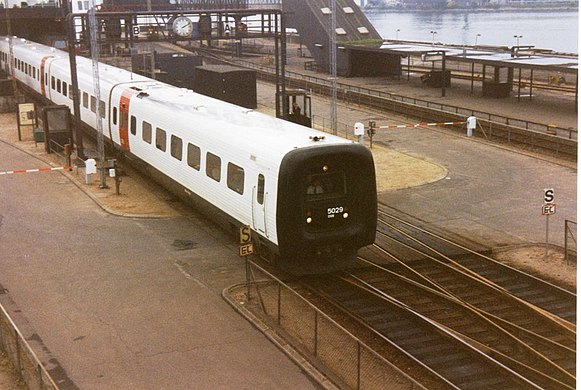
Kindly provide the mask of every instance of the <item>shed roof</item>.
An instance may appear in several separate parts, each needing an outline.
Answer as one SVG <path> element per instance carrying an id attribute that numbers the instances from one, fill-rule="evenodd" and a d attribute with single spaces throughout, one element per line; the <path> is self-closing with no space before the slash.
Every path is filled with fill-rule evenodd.
<path id="1" fill-rule="evenodd" d="M 446 52 L 446 58 L 464 62 L 505 67 L 510 67 L 526 69 L 556 71 L 566 73 L 577 73 L 578 69 L 578 57 L 563 56 L 541 53 L 535 53 L 534 48 L 527 47 L 527 51 L 519 53 L 518 49 L 512 52 L 502 51 L 483 50 L 478 48 L 466 48 L 437 45 L 422 44 L 418 43 L 385 42 L 380 46 L 365 46 L 351 45 L 347 47 L 352 50 L 358 50 L 382 52 L 403 56 L 408 56 L 412 55 L 419 56 L 432 53 L 437 53 Z"/>

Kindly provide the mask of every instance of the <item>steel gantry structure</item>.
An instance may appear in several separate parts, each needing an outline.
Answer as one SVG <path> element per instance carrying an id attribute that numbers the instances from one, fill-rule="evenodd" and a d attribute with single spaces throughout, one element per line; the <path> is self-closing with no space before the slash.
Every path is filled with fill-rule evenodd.
<path id="1" fill-rule="evenodd" d="M 128 49 L 137 43 L 169 42 L 173 43 L 198 41 L 211 47 L 213 43 L 222 40 L 234 41 L 237 55 L 241 54 L 243 41 L 247 39 L 266 38 L 275 40 L 274 58 L 276 75 L 276 115 L 281 119 L 288 110 L 285 87 L 286 44 L 284 15 L 280 9 L 254 9 L 250 8 L 240 9 L 182 9 L 171 10 L 94 12 L 97 24 L 96 39 L 98 45 L 115 49 L 119 47 Z M 66 19 L 68 30 L 68 47 L 71 67 L 75 123 L 78 153 L 82 156 L 83 152 L 80 131 L 80 102 L 78 94 L 78 81 L 76 75 L 76 56 L 78 52 L 90 52 L 91 32 L 89 25 L 89 16 L 85 13 L 74 14 L 69 13 Z"/>

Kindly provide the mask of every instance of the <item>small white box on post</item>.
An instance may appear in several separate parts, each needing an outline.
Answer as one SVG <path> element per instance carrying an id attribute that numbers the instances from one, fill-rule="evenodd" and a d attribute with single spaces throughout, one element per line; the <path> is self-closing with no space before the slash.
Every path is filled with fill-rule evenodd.
<path id="1" fill-rule="evenodd" d="M 475 116 L 471 116 L 467 118 L 467 136 L 472 138 L 473 132 L 475 130 L 477 122 L 477 118 Z"/>
<path id="2" fill-rule="evenodd" d="M 96 173 L 97 172 L 96 165 L 96 161 L 93 159 L 87 159 L 85 162 L 85 180 L 87 185 L 92 184 L 92 175 Z"/>
<path id="3" fill-rule="evenodd" d="M 358 122 L 354 124 L 354 134 L 357 138 L 359 143 L 361 144 L 365 144 L 364 143 L 365 125 L 363 123 L 359 122 Z"/>

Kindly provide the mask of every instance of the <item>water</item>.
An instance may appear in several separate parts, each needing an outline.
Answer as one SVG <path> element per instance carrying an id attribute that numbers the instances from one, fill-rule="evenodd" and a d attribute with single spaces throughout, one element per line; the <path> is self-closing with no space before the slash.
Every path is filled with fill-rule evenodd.
<path id="1" fill-rule="evenodd" d="M 492 12 L 389 12 L 375 13 L 365 12 L 368 18 L 382 37 L 386 39 L 393 39 L 414 40 L 432 42 L 432 31 L 436 31 L 433 37 L 436 42 L 455 44 L 474 45 L 476 41 L 483 45 L 513 46 L 518 43 L 515 35 L 523 37 L 518 39 L 520 45 L 533 45 L 538 48 L 551 49 L 559 52 L 578 53 L 578 21 L 579 15 L 577 11 L 503 11 Z"/>

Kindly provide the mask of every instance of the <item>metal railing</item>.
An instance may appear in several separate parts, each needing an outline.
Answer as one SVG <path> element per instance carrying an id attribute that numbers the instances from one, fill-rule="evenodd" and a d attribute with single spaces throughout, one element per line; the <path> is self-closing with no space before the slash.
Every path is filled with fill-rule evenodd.
<path id="1" fill-rule="evenodd" d="M 569 260 L 570 255 L 574 255 L 577 251 L 576 242 L 576 238 L 577 222 L 569 220 L 565 220 L 564 233 L 564 245 L 565 259 L 568 266 Z M 574 256 L 571 257 L 575 258 Z"/>
<path id="2" fill-rule="evenodd" d="M 505 126 L 518 128 L 540 133 L 544 135 L 557 133 L 560 137 L 577 141 L 578 135 L 578 130 L 573 128 L 564 128 L 550 124 L 546 124 L 508 117 L 483 111 L 465 108 L 396 94 L 343 83 L 337 83 L 339 98 L 347 103 L 368 104 L 371 98 L 380 98 L 421 108 L 431 109 L 464 117 L 475 116 L 480 120 Z M 287 81 L 295 87 L 304 88 L 319 94 L 326 94 L 332 83 L 326 79 L 286 70 Z M 243 60 L 236 60 L 235 62 L 245 67 L 255 69 L 268 74 L 274 73 L 274 69 L 270 67 Z M 387 104 L 385 108 L 390 108 Z"/>
<path id="3" fill-rule="evenodd" d="M 387 360 L 316 307 L 301 296 L 286 284 L 252 261 L 247 260 L 247 298 L 249 303 L 246 307 L 263 313 L 283 332 L 287 335 L 291 345 L 302 352 L 308 358 L 324 365 L 335 381 L 354 389 L 423 389 L 425 388 L 392 363 Z"/>
<path id="4" fill-rule="evenodd" d="M 58 390 L 58 387 L 29 345 L 4 308 L 0 304 L 0 347 L 8 356 L 12 360 L 20 378 L 27 385 L 27 389 L 32 390 L 54 390 Z"/>

